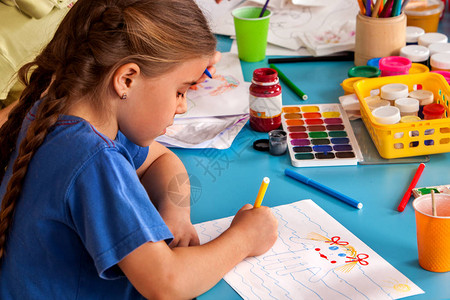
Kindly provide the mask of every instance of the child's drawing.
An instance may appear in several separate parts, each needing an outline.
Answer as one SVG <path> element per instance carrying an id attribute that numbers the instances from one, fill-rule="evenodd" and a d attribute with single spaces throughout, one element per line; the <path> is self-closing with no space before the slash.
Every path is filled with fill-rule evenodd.
<path id="1" fill-rule="evenodd" d="M 240 83 L 236 78 L 231 75 L 217 75 L 212 79 L 207 79 L 203 82 L 199 83 L 192 87 L 188 94 L 188 101 L 191 101 L 195 99 L 200 97 L 209 95 L 210 96 L 216 96 L 221 95 L 229 91 L 238 87 Z"/>
<path id="2" fill-rule="evenodd" d="M 310 199 L 287 205 L 276 207 L 272 209 L 279 221 L 279 238 L 273 247 L 265 254 L 257 257 L 248 258 L 223 277 L 244 299 L 396 299 L 422 293 L 423 291 L 399 272 L 314 203 Z M 214 239 L 230 225 L 231 217 L 195 225 L 202 243 Z"/>
<path id="3" fill-rule="evenodd" d="M 302 34 L 307 34 L 316 35 L 317 31 L 321 33 L 341 27 L 350 20 L 355 20 L 359 10 L 357 1 L 339 0 L 334 0 L 325 6 L 319 7 L 313 7 L 294 5 L 289 1 L 281 7 L 268 6 L 272 13 L 270 20 L 268 38 L 269 43 L 293 50 L 297 50 L 304 45 L 298 37 Z M 212 28 L 214 33 L 235 36 L 234 23 L 229 14 L 225 14 L 220 18 L 213 19 Z M 253 6 L 254 2 L 263 3 L 266 1 L 246 1 L 240 6 Z M 336 44 L 336 38 L 333 43 L 329 43 L 332 45 Z"/>
<path id="4" fill-rule="evenodd" d="M 248 114 L 249 110 L 249 90 L 250 83 L 244 82 L 239 59 L 237 54 L 227 53 L 223 53 L 220 62 L 215 66 L 217 71 L 212 79 L 207 79 L 189 89 L 186 96 L 187 100 L 187 112 L 176 116 L 176 119 L 183 118 L 214 117 L 223 116 L 232 116 Z"/>

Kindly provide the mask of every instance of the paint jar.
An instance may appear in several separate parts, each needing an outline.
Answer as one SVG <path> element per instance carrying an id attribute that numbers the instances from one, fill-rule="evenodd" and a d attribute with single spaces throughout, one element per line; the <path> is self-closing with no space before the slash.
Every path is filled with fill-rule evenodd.
<path id="1" fill-rule="evenodd" d="M 420 63 L 413 63 L 412 62 L 411 67 L 409 70 L 409 74 L 425 73 L 430 71 L 428 66 Z"/>
<path id="2" fill-rule="evenodd" d="M 250 114 L 250 125 L 255 131 L 266 132 L 279 128 L 281 124 L 282 98 L 282 93 L 277 71 L 270 68 L 260 68 L 255 70 L 254 69 L 252 83 L 249 89 L 250 94 L 249 98 Z"/>
<path id="3" fill-rule="evenodd" d="M 433 43 L 429 45 L 428 48 L 430 51 L 430 56 L 437 53 L 450 53 L 450 43 Z"/>
<path id="4" fill-rule="evenodd" d="M 446 43 L 448 42 L 448 38 L 445 34 L 434 32 L 430 33 L 427 33 L 423 35 L 418 38 L 418 45 L 421 45 L 427 47 L 432 44 L 435 43 Z"/>
<path id="5" fill-rule="evenodd" d="M 406 44 L 409 45 L 417 45 L 418 43 L 418 38 L 426 32 L 421 28 L 416 26 L 407 26 L 406 29 Z"/>
<path id="6" fill-rule="evenodd" d="M 390 101 L 391 105 L 394 106 L 395 104 L 394 102 L 396 99 L 408 97 L 408 87 L 406 84 L 396 83 L 390 83 L 392 84 L 387 84 L 382 86 L 380 89 L 380 95 L 381 99 Z"/>
<path id="7" fill-rule="evenodd" d="M 419 102 L 417 99 L 411 98 L 407 97 L 409 98 L 400 98 L 395 100 L 395 107 L 399 108 L 401 116 L 416 116 L 418 115 L 419 107 Z"/>
<path id="8" fill-rule="evenodd" d="M 349 78 L 354 77 L 359 77 L 370 78 L 379 77 L 380 73 L 380 71 L 378 67 L 369 66 L 365 65 L 367 66 L 357 66 L 350 68 L 348 72 L 348 76 Z"/>
<path id="9" fill-rule="evenodd" d="M 390 56 L 386 57 L 383 57 L 379 62 L 379 67 L 381 71 L 381 75 L 382 77 L 386 76 L 405 75 L 409 73 L 409 69 L 411 68 L 411 63 L 413 62 L 407 58 L 400 56 Z"/>
<path id="10" fill-rule="evenodd" d="M 400 49 L 406 45 L 406 17 L 403 13 L 396 17 L 382 18 L 373 18 L 359 13 L 356 18 L 355 47 L 355 58 L 354 62 L 356 66 L 366 65 L 367 61 L 372 58 L 399 55 Z"/>
<path id="11" fill-rule="evenodd" d="M 435 71 L 450 71 L 450 53 L 436 53 L 438 54 L 433 54 L 430 59 L 430 65 L 432 70 Z"/>
<path id="12" fill-rule="evenodd" d="M 419 45 L 409 45 L 402 48 L 401 48 L 400 52 L 400 56 L 408 58 L 413 63 L 419 63 L 428 66 L 428 62 L 430 54 L 430 51 L 427 47 Z"/>
<path id="13" fill-rule="evenodd" d="M 378 58 L 373 58 L 368 60 L 367 62 L 367 66 L 370 66 L 375 67 L 379 69 L 379 59 L 380 61 L 381 57 L 376 57 Z"/>
<path id="14" fill-rule="evenodd" d="M 345 79 L 341 84 L 342 89 L 343 87 L 344 93 L 345 95 L 354 94 L 355 92 L 353 85 L 356 82 L 362 79 L 365 79 L 365 77 L 352 77 Z"/>
<path id="15" fill-rule="evenodd" d="M 447 82 L 448 83 L 450 84 L 450 71 L 430 71 L 433 73 L 437 73 L 443 76 Z"/>
<path id="16" fill-rule="evenodd" d="M 364 98 L 365 101 L 371 111 L 379 107 L 386 106 L 390 106 L 390 101 L 381 99 L 380 96 L 376 95 L 374 95 Z"/>
<path id="17" fill-rule="evenodd" d="M 269 132 L 269 150 L 270 154 L 277 156 L 281 155 L 285 153 L 287 149 L 287 135 L 285 131 L 281 130 L 273 130 Z"/>
<path id="18" fill-rule="evenodd" d="M 394 124 L 399 123 L 399 122 L 401 118 L 400 111 L 397 107 L 393 106 L 382 106 L 384 107 L 379 107 L 373 110 L 372 113 L 373 117 L 375 118 L 376 122 L 383 124 Z"/>
<path id="19" fill-rule="evenodd" d="M 416 99 L 419 101 L 419 107 L 418 116 L 422 119 L 424 118 L 423 113 L 423 107 L 426 105 L 433 103 L 434 99 L 434 95 L 431 91 L 427 90 L 413 90 L 415 91 L 411 91 L 408 95 L 408 97 Z"/>
<path id="20" fill-rule="evenodd" d="M 426 1 L 417 1 L 415 3 L 411 3 L 404 8 L 404 11 L 407 17 L 407 26 L 416 26 L 422 28 L 426 32 L 436 32 L 438 28 L 440 15 L 444 8 L 444 3 L 440 0 L 430 0 Z M 418 2 L 422 5 L 417 5 Z"/>
<path id="21" fill-rule="evenodd" d="M 445 108 L 442 104 L 433 103 L 431 104 L 424 106 L 423 110 L 424 118 L 425 120 L 438 119 L 442 119 L 444 116 Z"/>

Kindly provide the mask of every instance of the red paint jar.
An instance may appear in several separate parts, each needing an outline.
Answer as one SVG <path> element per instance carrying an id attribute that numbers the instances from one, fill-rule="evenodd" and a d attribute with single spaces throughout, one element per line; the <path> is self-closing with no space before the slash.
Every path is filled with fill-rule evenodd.
<path id="1" fill-rule="evenodd" d="M 281 124 L 282 98 L 281 91 L 281 87 L 279 83 L 278 74 L 276 70 L 269 68 L 262 68 L 254 70 L 253 75 L 252 83 L 249 89 L 250 93 L 249 99 L 250 115 L 250 125 L 255 131 L 266 132 L 279 128 Z"/>
<path id="2" fill-rule="evenodd" d="M 445 107 L 441 104 L 433 103 L 431 104 L 426 105 L 423 107 L 423 111 L 424 119 L 426 120 L 437 119 L 442 119 L 445 111 Z"/>

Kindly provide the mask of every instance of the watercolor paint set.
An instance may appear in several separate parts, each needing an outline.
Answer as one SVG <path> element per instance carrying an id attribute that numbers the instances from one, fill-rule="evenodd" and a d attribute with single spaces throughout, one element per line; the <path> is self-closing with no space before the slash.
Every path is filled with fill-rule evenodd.
<path id="1" fill-rule="evenodd" d="M 347 115 L 340 104 L 316 104 L 312 105 L 295 105 L 283 106 L 281 116 L 283 129 L 287 134 L 287 143 L 292 165 L 296 167 L 338 166 L 347 165 L 355 165 L 362 160 L 362 155 Z"/>

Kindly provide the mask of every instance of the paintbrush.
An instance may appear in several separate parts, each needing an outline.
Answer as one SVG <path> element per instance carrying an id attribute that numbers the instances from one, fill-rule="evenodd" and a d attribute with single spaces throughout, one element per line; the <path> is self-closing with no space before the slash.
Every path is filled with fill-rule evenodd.
<path id="1" fill-rule="evenodd" d="M 269 1 L 270 0 L 266 0 L 266 1 L 263 7 L 259 16 L 260 19 L 264 14 L 265 10 L 266 11 Z"/>

